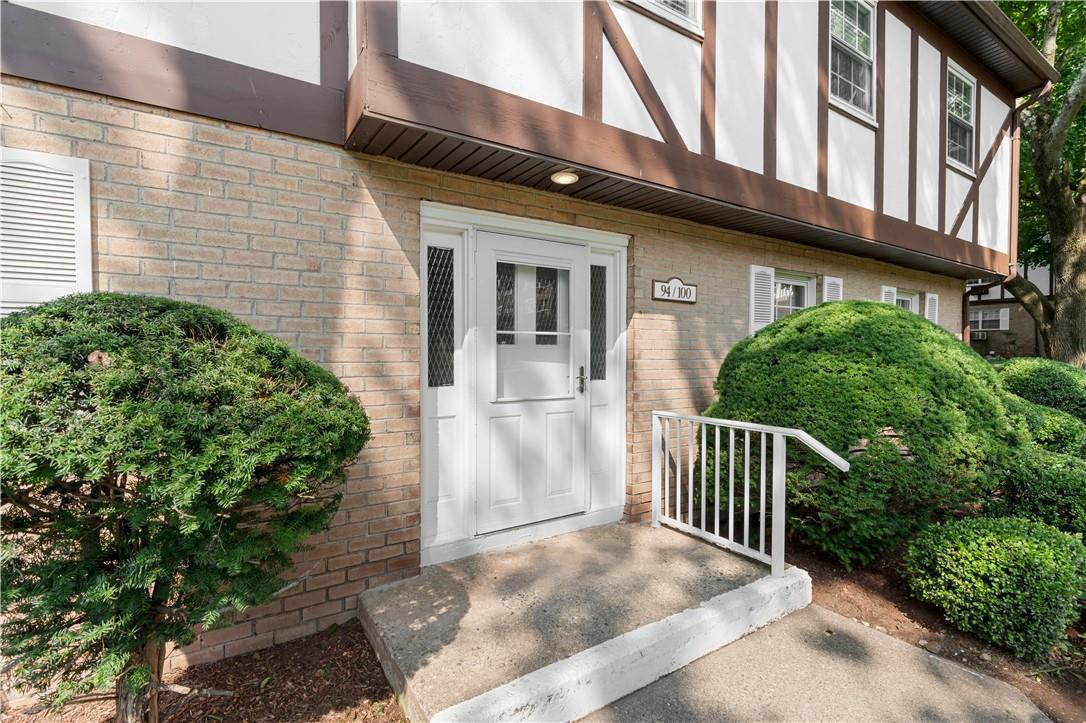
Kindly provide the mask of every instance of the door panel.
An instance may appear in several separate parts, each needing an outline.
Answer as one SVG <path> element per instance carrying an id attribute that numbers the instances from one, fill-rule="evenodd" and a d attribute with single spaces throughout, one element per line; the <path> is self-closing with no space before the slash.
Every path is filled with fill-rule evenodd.
<path id="1" fill-rule="evenodd" d="M 586 462 L 587 388 L 579 375 L 587 374 L 588 352 L 587 310 L 588 284 L 588 252 L 585 247 L 487 232 L 477 233 L 475 292 L 477 351 L 475 386 L 477 443 L 476 458 L 476 531 L 480 534 L 584 511 L 586 507 Z"/>

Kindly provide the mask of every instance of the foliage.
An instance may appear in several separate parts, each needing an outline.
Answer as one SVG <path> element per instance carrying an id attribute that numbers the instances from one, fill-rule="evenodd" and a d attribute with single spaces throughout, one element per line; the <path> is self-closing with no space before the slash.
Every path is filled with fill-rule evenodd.
<path id="1" fill-rule="evenodd" d="M 951 623 L 990 642 L 1004 646 L 1020 657 L 1037 658 L 1047 654 L 1078 616 L 1078 603 L 1086 586 L 1086 550 L 1079 537 L 1066 534 L 1041 523 L 1012 518 L 971 518 L 928 527 L 911 543 L 905 556 L 906 576 L 915 596 L 940 607 Z"/>
<path id="2" fill-rule="evenodd" d="M 705 415 L 804 429 L 840 454 L 863 440 L 872 440 L 865 452 L 852 458 L 852 471 L 845 475 L 807 454 L 789 479 L 789 530 L 848 564 L 867 563 L 928 521 L 939 519 L 976 497 L 987 464 L 1003 445 L 1024 443 L 1025 435 L 1006 413 L 997 375 L 991 366 L 954 336 L 917 315 L 891 305 L 872 302 L 847 301 L 820 305 L 788 316 L 736 345 L 721 367 L 715 386 L 718 396 Z M 893 439 L 881 436 L 878 431 L 891 427 L 912 456 L 904 457 Z"/>
<path id="3" fill-rule="evenodd" d="M 164 643 L 187 644 L 193 640 L 193 625 L 213 626 L 224 621 L 224 612 L 266 602 L 283 583 L 279 580 L 306 539 L 326 526 L 340 499 L 333 489 L 368 437 L 368 419 L 335 376 L 289 350 L 284 343 L 211 308 L 163 299 L 99 293 L 71 296 L 8 317 L 0 323 L 4 352 L 0 367 L 0 490 L 6 507 L 3 519 L 3 652 L 20 684 L 43 690 L 51 687 L 54 704 L 123 679 L 124 687 L 157 693 L 155 674 Z"/>
<path id="4" fill-rule="evenodd" d="M 1077 456 L 1086 460 L 1086 423 L 1069 414 L 1050 407 L 1030 402 L 1014 394 L 1008 394 L 1004 401 L 1009 413 L 1024 424 L 1034 442 L 1045 450 Z"/>
<path id="5" fill-rule="evenodd" d="M 1020 517 L 1045 523 L 1062 530 L 1086 536 L 1086 459 L 1066 454 L 1051 452 L 1031 446 L 1006 450 L 997 463 L 993 465 L 992 479 L 998 481 L 986 506 L 990 514 Z"/>
<path id="6" fill-rule="evenodd" d="M 1063 411 L 1086 423 L 1086 371 L 1058 361 L 1033 357 L 1020 357 L 1006 362 L 999 370 L 1001 380 L 1007 390 L 1029 401 Z"/>
<path id="7" fill-rule="evenodd" d="M 1030 134 L 1023 134 L 1021 145 L 1018 260 L 1033 266 L 1050 266 L 1052 262 L 1052 247 L 1033 164 L 1033 141 Z M 1057 55 L 1055 64 L 1062 76 L 1055 84 L 1048 100 L 1054 107 L 1059 108 L 1066 99 L 1068 90 L 1086 61 L 1086 3 L 1063 3 L 1060 24 L 1056 38 Z M 1050 3 L 1027 0 L 1000 0 L 999 6 L 1034 44 L 1040 47 L 1045 36 L 1045 27 L 1051 7 Z M 1078 113 L 1072 122 L 1063 152 L 1071 179 L 1083 179 L 1086 175 L 1086 115 Z"/>

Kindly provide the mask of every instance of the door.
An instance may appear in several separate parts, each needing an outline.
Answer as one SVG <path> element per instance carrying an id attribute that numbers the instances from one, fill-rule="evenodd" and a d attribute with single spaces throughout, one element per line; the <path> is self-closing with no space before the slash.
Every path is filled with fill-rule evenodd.
<path id="1" fill-rule="evenodd" d="M 476 315 L 476 534 L 481 534 L 586 511 L 586 459 L 588 334 L 587 325 L 588 247 L 480 231 L 476 237 L 475 309 Z"/>

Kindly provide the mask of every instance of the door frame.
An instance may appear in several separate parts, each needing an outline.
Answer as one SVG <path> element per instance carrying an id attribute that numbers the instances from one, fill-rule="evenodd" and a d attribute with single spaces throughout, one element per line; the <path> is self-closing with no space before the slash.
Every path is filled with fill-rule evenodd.
<path id="1" fill-rule="evenodd" d="M 624 510 L 626 483 L 626 328 L 627 283 L 626 254 L 630 236 L 569 225 L 425 201 L 420 206 L 419 322 L 420 342 L 420 532 L 421 562 L 423 566 L 621 519 Z M 475 273 L 475 236 L 480 230 L 533 239 L 588 246 L 590 260 L 604 254 L 612 261 L 608 265 L 608 303 L 614 302 L 615 335 L 607 372 L 620 382 L 612 404 L 614 489 L 595 505 L 590 474 L 586 480 L 587 512 L 480 535 L 476 534 L 474 471 L 476 467 L 475 411 L 471 379 L 477 352 L 475 294 L 469 292 Z M 427 260 L 430 245 L 453 249 L 455 261 L 454 293 L 456 314 L 455 379 L 454 388 L 428 389 Z M 587 398 L 586 447 L 591 444 L 591 397 Z"/>

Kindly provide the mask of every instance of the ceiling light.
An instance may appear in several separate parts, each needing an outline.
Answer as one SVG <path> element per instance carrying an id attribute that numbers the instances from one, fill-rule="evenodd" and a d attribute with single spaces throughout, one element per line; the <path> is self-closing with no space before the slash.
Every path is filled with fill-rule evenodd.
<path id="1" fill-rule="evenodd" d="M 567 168 L 553 173 L 550 177 L 551 181 L 560 185 L 569 185 L 575 183 L 579 180 L 579 175 L 571 169 Z"/>

